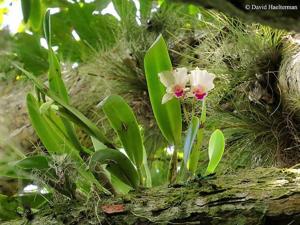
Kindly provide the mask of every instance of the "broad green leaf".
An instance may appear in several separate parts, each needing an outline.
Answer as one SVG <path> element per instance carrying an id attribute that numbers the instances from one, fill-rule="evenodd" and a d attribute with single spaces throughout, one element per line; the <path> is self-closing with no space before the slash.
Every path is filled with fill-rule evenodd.
<path id="1" fill-rule="evenodd" d="M 35 169 L 42 170 L 51 168 L 49 166 L 47 157 L 43 156 L 32 156 L 30 157 L 26 157 L 26 158 L 21 160 L 16 163 L 16 166 L 22 169 L 28 170 Z"/>
<path id="2" fill-rule="evenodd" d="M 121 181 L 120 179 L 112 174 L 111 175 L 111 182 L 115 188 L 117 192 L 118 193 L 122 194 L 126 194 L 130 191 L 134 189 L 130 186 Z"/>
<path id="3" fill-rule="evenodd" d="M 193 116 L 189 126 L 185 140 L 184 147 L 184 162 L 186 167 L 187 167 L 188 161 L 190 157 L 190 156 L 193 146 L 195 140 L 199 129 L 200 122 L 198 117 L 194 116 Z"/>
<path id="4" fill-rule="evenodd" d="M 32 125 L 36 132 L 39 137 L 46 148 L 50 153 L 67 154 L 71 154 L 73 158 L 80 159 L 78 152 L 72 145 L 59 128 L 54 125 L 45 114 L 41 114 L 39 110 L 40 106 L 38 102 L 33 95 L 29 94 L 27 96 L 27 107 L 29 115 Z"/>
<path id="5" fill-rule="evenodd" d="M 24 73 L 36 86 L 40 91 L 42 93 L 46 95 L 50 98 L 60 106 L 59 113 L 66 118 L 70 119 L 70 120 L 83 129 L 91 136 L 95 137 L 97 139 L 108 147 L 114 148 L 114 145 L 107 139 L 99 128 L 91 121 L 75 108 L 67 104 L 62 100 L 54 93 L 47 87 L 43 84 L 34 76 L 33 75 L 22 68 L 15 64 L 13 64 L 13 65 Z"/>
<path id="6" fill-rule="evenodd" d="M 30 23 L 34 31 L 39 31 L 41 27 L 43 18 L 43 8 L 41 0 L 31 0 L 30 17 L 29 16 L 30 22 Z"/>
<path id="7" fill-rule="evenodd" d="M 28 94 L 27 97 L 27 107 L 31 123 L 37 134 L 48 151 L 52 153 L 64 153 L 63 148 L 63 143 L 59 142 L 61 138 L 58 137 L 57 131 L 50 128 L 50 125 L 46 119 L 46 115 L 41 115 L 39 110 L 40 106 L 36 99 L 35 98 L 32 94 Z"/>
<path id="8" fill-rule="evenodd" d="M 124 154 L 117 150 L 113 149 L 105 149 L 96 152 L 92 155 L 90 163 L 90 170 L 95 172 L 97 163 L 101 165 L 107 165 L 106 168 L 107 170 L 123 182 L 128 185 L 129 185 L 134 188 L 137 188 L 139 183 L 139 177 L 137 171 L 132 163 Z"/>
<path id="9" fill-rule="evenodd" d="M 157 39 L 147 52 L 144 59 L 145 71 L 148 89 L 149 94 L 153 112 L 159 127 L 162 133 L 169 143 L 177 145 L 181 145 L 182 120 L 180 104 L 178 100 L 174 99 L 164 104 L 161 104 L 162 98 L 166 91 L 165 87 L 160 82 L 158 73 L 165 71 L 171 71 L 172 67 L 167 48 L 166 44 L 162 36 L 159 36 Z"/>
<path id="10" fill-rule="evenodd" d="M 127 154 L 130 159 L 134 162 L 138 169 L 141 167 L 143 160 L 143 150 L 144 148 L 140 131 L 134 114 L 130 106 L 126 103 L 122 97 L 115 95 L 111 95 L 105 99 L 101 102 L 101 106 L 105 114 L 108 118 L 113 128 L 117 133 Z"/>
<path id="11" fill-rule="evenodd" d="M 21 4 L 23 16 L 23 19 L 24 23 L 28 23 L 27 22 L 30 16 L 31 6 L 31 0 L 21 0 Z"/>
<path id="12" fill-rule="evenodd" d="M 205 174 L 207 175 L 213 173 L 214 171 L 218 165 L 222 157 L 224 151 L 225 145 L 225 141 L 223 133 L 219 130 L 217 128 L 212 134 L 209 141 L 208 151 L 209 159 L 209 163 Z"/>

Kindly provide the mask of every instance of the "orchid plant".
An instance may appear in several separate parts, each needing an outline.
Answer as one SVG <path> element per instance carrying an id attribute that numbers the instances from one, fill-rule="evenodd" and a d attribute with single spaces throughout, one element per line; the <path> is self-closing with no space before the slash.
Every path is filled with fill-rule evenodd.
<path id="1" fill-rule="evenodd" d="M 209 93 L 214 87 L 214 83 L 215 75 L 204 70 L 201 70 L 197 67 L 190 71 L 184 67 L 173 69 L 168 53 L 167 47 L 162 36 L 160 36 L 148 51 L 145 57 L 145 69 L 148 88 L 151 103 L 155 118 L 162 133 L 168 141 L 170 145 L 174 145 L 174 151 L 171 159 L 169 171 L 169 183 L 178 180 L 177 175 L 178 151 L 183 151 L 184 156 L 180 174 L 186 174 L 194 176 L 196 172 L 201 150 L 204 133 L 204 127 L 206 119 L 206 105 L 205 100 Z M 205 175 L 213 173 L 220 161 L 224 151 L 225 143 L 223 133 L 217 129 L 212 134 L 210 138 L 208 150 L 209 162 Z M 183 143 L 181 142 L 182 130 L 182 119 L 180 103 L 188 98 L 195 98 L 194 104 L 202 103 L 202 109 L 200 117 L 197 115 L 193 115 L 191 120 Z"/>

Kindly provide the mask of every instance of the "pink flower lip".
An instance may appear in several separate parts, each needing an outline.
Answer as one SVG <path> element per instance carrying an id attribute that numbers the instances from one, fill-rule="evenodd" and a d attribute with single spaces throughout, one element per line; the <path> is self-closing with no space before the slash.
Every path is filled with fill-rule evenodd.
<path id="1" fill-rule="evenodd" d="M 184 95 L 184 91 L 183 87 L 179 86 L 181 85 L 176 85 L 174 88 L 174 94 L 176 98 L 179 98 L 183 96 Z"/>
<path id="2" fill-rule="evenodd" d="M 203 100 L 207 95 L 207 93 L 205 92 L 203 87 L 199 87 L 195 89 L 194 88 L 193 93 L 194 95 L 197 100 Z"/>

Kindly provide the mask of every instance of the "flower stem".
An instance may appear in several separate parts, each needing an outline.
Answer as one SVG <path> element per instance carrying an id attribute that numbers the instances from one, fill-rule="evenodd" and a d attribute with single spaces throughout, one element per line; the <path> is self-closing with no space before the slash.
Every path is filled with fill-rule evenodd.
<path id="1" fill-rule="evenodd" d="M 176 181 L 177 173 L 178 156 L 178 150 L 176 145 L 175 145 L 173 154 L 169 165 L 169 169 L 168 180 L 170 184 L 174 183 Z"/>

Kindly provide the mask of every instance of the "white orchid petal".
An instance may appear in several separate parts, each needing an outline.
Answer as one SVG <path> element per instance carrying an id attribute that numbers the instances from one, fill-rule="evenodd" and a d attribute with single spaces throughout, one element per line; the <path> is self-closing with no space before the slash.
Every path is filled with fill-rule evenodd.
<path id="1" fill-rule="evenodd" d="M 178 68 L 173 71 L 174 75 L 175 83 L 182 86 L 185 86 L 189 79 L 188 72 L 187 68 L 183 67 L 182 68 Z"/>
<path id="2" fill-rule="evenodd" d="M 175 84 L 175 80 L 172 72 L 170 71 L 166 71 L 162 72 L 158 74 L 161 82 L 165 87 L 169 87 Z"/>
<path id="3" fill-rule="evenodd" d="M 215 75 L 210 73 L 209 73 L 205 70 L 200 70 L 196 68 L 196 69 L 191 71 L 191 76 L 190 78 L 191 86 L 195 87 L 199 85 L 201 85 L 207 91 L 208 91 L 214 88 L 213 79 L 214 81 Z"/>
<path id="4" fill-rule="evenodd" d="M 162 100 L 162 104 L 164 104 L 170 100 L 174 97 L 173 94 L 167 93 L 163 96 Z"/>
<path id="5" fill-rule="evenodd" d="M 174 86 L 169 86 L 168 88 L 167 86 L 166 93 L 168 93 L 173 94 L 174 90 Z"/>

